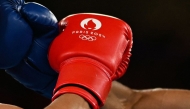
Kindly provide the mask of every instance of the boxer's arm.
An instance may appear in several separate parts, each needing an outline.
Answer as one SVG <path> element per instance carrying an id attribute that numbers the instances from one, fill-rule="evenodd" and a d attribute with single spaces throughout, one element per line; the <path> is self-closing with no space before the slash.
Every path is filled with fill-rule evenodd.
<path id="1" fill-rule="evenodd" d="M 133 90 L 123 85 L 118 82 L 114 81 L 112 85 L 112 88 L 110 93 L 113 95 L 109 94 L 111 99 L 108 98 L 103 109 L 108 109 L 108 107 L 112 105 L 113 100 L 114 96 L 118 98 L 119 103 L 114 102 L 116 103 L 113 105 L 118 104 L 122 106 L 122 108 L 121 109 L 162 109 L 190 109 L 190 91 L 186 90 L 178 89 L 159 89 L 141 90 Z"/>
<path id="2" fill-rule="evenodd" d="M 0 109 L 24 109 L 17 106 L 9 104 L 0 103 Z"/>
<path id="3" fill-rule="evenodd" d="M 153 109 L 151 108 L 158 109 L 190 109 L 190 91 L 186 90 L 174 89 L 154 89 L 150 90 L 145 90 L 139 91 L 139 95 L 140 93 L 142 96 L 139 100 L 134 107 L 136 108 L 134 109 L 139 109 L 141 107 L 142 109 L 146 108 L 147 109 Z"/>

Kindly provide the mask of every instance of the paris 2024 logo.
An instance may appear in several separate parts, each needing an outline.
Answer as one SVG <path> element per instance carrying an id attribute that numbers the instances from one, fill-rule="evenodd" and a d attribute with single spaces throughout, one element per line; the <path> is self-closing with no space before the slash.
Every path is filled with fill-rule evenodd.
<path id="1" fill-rule="evenodd" d="M 76 30 L 72 31 L 72 34 L 76 34 L 80 35 L 78 36 L 81 40 L 88 41 L 95 41 L 99 38 L 105 38 L 105 35 L 102 34 L 97 32 L 97 30 L 101 29 L 102 25 L 102 24 L 98 19 L 92 18 L 87 18 L 83 20 L 82 20 L 80 24 L 80 26 L 83 28 L 80 30 Z"/>

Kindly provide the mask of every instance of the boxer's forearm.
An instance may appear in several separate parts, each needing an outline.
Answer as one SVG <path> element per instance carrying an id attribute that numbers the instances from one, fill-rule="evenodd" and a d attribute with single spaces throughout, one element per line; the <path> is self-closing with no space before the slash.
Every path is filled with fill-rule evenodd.
<path id="1" fill-rule="evenodd" d="M 174 89 L 155 89 L 153 90 L 146 90 L 140 91 L 137 93 L 141 94 L 141 98 L 133 105 L 134 109 L 166 109 L 190 109 L 190 91 L 186 90 Z"/>
<path id="2" fill-rule="evenodd" d="M 75 94 L 64 94 L 54 100 L 50 105 L 45 108 L 46 109 L 90 109 L 89 104 L 81 97 Z"/>
<path id="3" fill-rule="evenodd" d="M 0 109 L 24 109 L 22 108 L 14 105 L 8 104 L 6 104 L 0 103 Z"/>
<path id="4" fill-rule="evenodd" d="M 114 96 L 118 96 L 116 97 L 120 100 L 121 104 L 123 104 L 126 109 L 165 109 L 190 109 L 190 92 L 189 90 L 173 89 L 159 89 L 141 90 L 135 90 L 131 89 L 120 83 L 115 81 L 112 86 L 112 90 L 111 90 L 114 94 Z M 107 104 L 109 104 L 108 102 Z"/>

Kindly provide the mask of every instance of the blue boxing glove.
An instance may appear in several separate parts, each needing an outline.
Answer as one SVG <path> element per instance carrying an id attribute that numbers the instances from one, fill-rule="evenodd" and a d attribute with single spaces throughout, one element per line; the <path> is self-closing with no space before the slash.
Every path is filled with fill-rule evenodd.
<path id="1" fill-rule="evenodd" d="M 0 0 L 0 68 L 3 69 L 15 79 L 28 88 L 38 92 L 47 97 L 50 98 L 52 97 L 52 92 L 55 86 L 57 79 L 57 74 L 50 66 L 47 57 L 48 48 L 53 39 L 57 36 L 59 32 L 57 19 L 50 10 L 43 6 L 37 3 L 30 2 L 25 4 L 24 0 Z"/>

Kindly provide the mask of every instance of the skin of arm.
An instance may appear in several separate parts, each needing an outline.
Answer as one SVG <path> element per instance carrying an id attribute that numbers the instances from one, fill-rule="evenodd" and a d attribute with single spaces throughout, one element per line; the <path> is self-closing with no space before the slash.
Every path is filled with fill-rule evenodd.
<path id="1" fill-rule="evenodd" d="M 166 89 L 158 88 L 154 89 L 138 90 L 133 90 L 120 83 L 116 81 L 114 81 L 112 85 L 112 88 L 109 95 L 104 107 L 101 108 L 104 109 L 190 109 L 190 92 L 189 90 L 179 89 Z M 115 106 L 117 105 L 118 103 L 120 107 L 112 108 L 112 105 Z M 115 103 L 112 102 L 115 100 Z"/>
<path id="2" fill-rule="evenodd" d="M 0 109 L 24 109 L 22 108 L 14 105 L 8 104 L 0 103 Z"/>
<path id="3" fill-rule="evenodd" d="M 47 109 L 90 109 L 90 107 L 88 103 L 81 97 L 75 94 L 71 94 L 67 93 L 69 94 L 64 94 L 55 99 L 51 104 L 44 108 Z"/>

